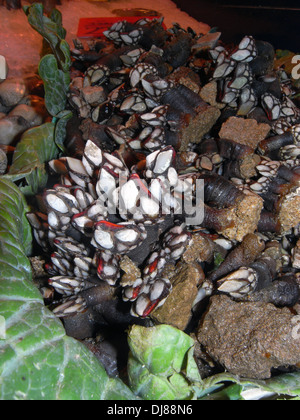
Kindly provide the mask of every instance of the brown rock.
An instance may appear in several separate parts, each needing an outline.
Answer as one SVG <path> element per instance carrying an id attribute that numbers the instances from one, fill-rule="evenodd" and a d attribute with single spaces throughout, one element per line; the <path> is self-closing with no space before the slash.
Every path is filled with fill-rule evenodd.
<path id="1" fill-rule="evenodd" d="M 198 292 L 197 286 L 201 277 L 201 273 L 195 265 L 189 264 L 178 264 L 175 273 L 171 280 L 173 288 L 164 305 L 156 309 L 150 316 L 158 323 L 171 325 L 179 329 L 184 330 L 186 327 L 191 317 L 192 313 L 191 313 L 193 302 L 194 302 Z"/>
<path id="2" fill-rule="evenodd" d="M 86 102 L 92 106 L 96 106 L 104 102 L 107 98 L 106 94 L 102 86 L 87 86 L 82 88 L 81 93 L 83 98 Z"/>
<path id="3" fill-rule="evenodd" d="M 253 154 L 254 155 L 248 155 L 243 158 L 245 159 L 240 160 L 239 163 L 240 167 L 239 168 L 241 177 L 245 179 L 249 179 L 256 176 L 257 174 L 256 167 L 259 163 L 261 158 L 257 155 Z"/>
<path id="4" fill-rule="evenodd" d="M 297 226 L 300 222 L 300 188 L 298 187 L 293 189 L 290 193 L 285 196 L 282 201 L 278 217 L 281 225 L 281 233 L 284 234 L 288 232 L 292 228 Z"/>
<path id="5" fill-rule="evenodd" d="M 214 256 L 215 246 L 214 242 L 210 239 L 200 234 L 195 233 L 193 236 L 192 240 L 188 246 L 182 257 L 183 261 L 189 264 L 196 262 L 211 262 Z"/>
<path id="6" fill-rule="evenodd" d="M 217 102 L 218 86 L 216 81 L 212 81 L 203 86 L 199 94 L 202 99 L 209 104 L 218 108 L 221 109 L 225 107 L 225 105 L 221 103 Z"/>
<path id="7" fill-rule="evenodd" d="M 47 273 L 44 268 L 45 264 L 45 260 L 41 257 L 40 256 L 36 256 L 34 257 L 30 257 L 30 261 L 32 270 L 32 275 L 34 280 L 35 279 L 43 277 L 47 277 Z"/>
<path id="8" fill-rule="evenodd" d="M 270 127 L 268 124 L 260 123 L 253 119 L 248 119 L 235 117 L 231 117 L 223 124 L 219 133 L 219 137 L 225 139 L 232 140 L 238 143 L 249 146 L 255 150 L 259 142 L 265 139 L 268 135 L 270 131 Z"/>
<path id="9" fill-rule="evenodd" d="M 125 274 L 123 274 L 120 284 L 124 287 L 125 286 L 129 286 L 133 285 L 136 280 L 140 278 L 141 278 L 141 272 L 139 269 L 130 258 L 126 255 L 121 259 L 120 263 L 120 267 L 122 271 L 123 270 Z"/>
<path id="10" fill-rule="evenodd" d="M 223 229 L 219 233 L 231 240 L 236 240 L 241 242 L 245 236 L 249 233 L 253 233 L 256 231 L 258 223 L 260 219 L 261 212 L 263 208 L 263 199 L 254 193 L 249 195 L 244 195 L 244 198 L 241 200 L 234 206 L 226 210 L 227 214 L 227 220 L 231 222 L 230 226 Z"/>
<path id="11" fill-rule="evenodd" d="M 196 51 L 198 53 L 207 50 L 212 49 L 216 46 L 221 35 L 221 32 L 210 32 L 197 39 L 199 40 L 191 47 L 192 51 Z"/>
<path id="12" fill-rule="evenodd" d="M 219 295 L 211 298 L 210 306 L 200 323 L 197 335 L 198 341 L 202 344 L 209 355 L 231 373 L 243 377 L 259 379 L 265 379 L 271 377 L 271 369 L 283 366 L 296 366 L 300 361 L 300 336 L 299 331 L 300 317 L 293 315 L 288 308 L 278 308 L 269 303 L 257 302 L 235 302 L 225 295 Z"/>
<path id="13" fill-rule="evenodd" d="M 215 107 L 209 105 L 203 101 L 196 110 L 196 116 L 186 115 L 184 116 L 181 127 L 179 131 L 179 136 L 181 143 L 179 152 L 187 151 L 190 143 L 194 143 L 196 144 L 200 143 L 205 134 L 207 134 L 212 128 L 220 116 L 221 114 L 220 110 Z"/>
<path id="14" fill-rule="evenodd" d="M 168 78 L 168 79 L 173 81 L 177 84 L 181 84 L 198 94 L 200 89 L 200 84 L 201 84 L 199 75 L 193 71 L 193 70 L 186 67 L 178 67 Z"/>

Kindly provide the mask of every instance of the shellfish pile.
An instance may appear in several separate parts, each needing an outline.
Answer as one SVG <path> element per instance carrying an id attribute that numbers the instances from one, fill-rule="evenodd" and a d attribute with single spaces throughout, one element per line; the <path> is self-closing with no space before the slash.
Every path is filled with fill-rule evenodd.
<path id="1" fill-rule="evenodd" d="M 69 94 L 69 106 L 74 112 L 74 127 L 79 127 L 75 144 L 69 136 L 66 143 L 70 155 L 50 162 L 48 167 L 58 182 L 44 193 L 40 211 L 28 214 L 36 240 L 50 259 L 46 266 L 50 284 L 61 298 L 54 310 L 58 316 L 63 317 L 83 312 L 90 306 L 97 307 L 99 286 L 104 283 L 121 292 L 120 298 L 131 304 L 130 311 L 133 316 L 144 318 L 166 302 L 174 286 L 167 267 L 185 261 L 196 266 L 199 273 L 198 295 L 193 307 L 206 296 L 216 293 L 225 293 L 236 299 L 243 299 L 278 282 L 291 285 L 292 296 L 284 300 L 280 294 L 276 304 L 293 305 L 299 298 L 297 271 L 299 267 L 300 171 L 300 110 L 291 98 L 296 90 L 284 69 L 274 69 L 274 48 L 269 44 L 247 35 L 236 48 L 225 47 L 219 40 L 220 34 L 197 35 L 192 29 L 185 30 L 176 24 L 168 30 L 163 29 L 162 20 L 143 19 L 135 24 L 118 22 L 105 32 L 107 40 L 90 42 L 88 49 L 78 40 L 74 41 L 72 76 Z M 238 119 L 238 124 L 251 121 L 265 131 L 255 144 L 219 136 L 220 128 L 232 118 Z M 191 222 L 190 214 L 182 204 L 188 197 L 193 210 L 202 209 L 201 218 Z M 222 257 L 222 264 L 214 266 L 216 254 Z"/>

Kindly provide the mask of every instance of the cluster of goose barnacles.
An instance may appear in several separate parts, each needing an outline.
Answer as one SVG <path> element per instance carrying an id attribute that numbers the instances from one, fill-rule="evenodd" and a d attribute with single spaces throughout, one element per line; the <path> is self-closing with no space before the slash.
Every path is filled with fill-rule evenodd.
<path id="1" fill-rule="evenodd" d="M 203 36 L 197 36 L 190 28 L 186 31 L 176 24 L 168 31 L 163 29 L 161 20 L 143 20 L 134 24 L 118 21 L 105 34 L 109 41 L 92 43 L 87 51 L 78 40 L 75 45 L 69 104 L 76 112 L 86 137 L 81 157 L 62 157 L 49 163 L 49 169 L 60 181 L 45 193 L 40 211 L 28 214 L 37 242 L 51 257 L 46 269 L 50 277 L 49 283 L 62 298 L 54 311 L 60 318 L 82 312 L 107 298 L 104 284 L 121 291 L 122 300 L 131 303 L 131 315 L 145 318 L 165 302 L 172 290 L 172 284 L 166 268 L 169 263 L 176 264 L 188 253 L 195 255 L 193 261 L 205 273 L 195 303 L 217 291 L 239 299 L 268 299 L 278 305 L 292 305 L 299 297 L 297 274 L 300 264 L 299 226 L 300 222 L 300 111 L 290 98 L 293 88 L 284 70 L 273 71 L 274 51 L 271 45 L 246 36 L 235 50 L 229 50 L 220 44 L 217 37 L 207 45 Z M 215 130 L 222 108 L 210 105 L 201 99 L 201 87 L 208 82 L 217 82 L 217 102 L 235 115 L 267 122 L 271 133 L 255 148 L 217 136 Z M 203 208 L 203 218 L 194 223 L 187 223 L 189 215 L 182 204 L 185 197 L 189 197 L 193 208 Z M 222 255 L 223 262 L 215 270 L 212 264 L 215 254 Z M 197 58 L 204 58 L 206 64 L 197 68 Z M 197 200 L 201 182 L 203 195 Z"/>
<path id="2" fill-rule="evenodd" d="M 273 47 L 269 43 L 261 41 L 256 41 L 250 36 L 246 36 L 240 43 L 238 47 L 232 51 L 228 51 L 222 46 L 218 46 L 214 49 L 209 51 L 216 65 L 213 75 L 213 79 L 217 80 L 219 85 L 219 98 L 221 102 L 233 108 L 237 109 L 237 115 L 243 116 L 248 115 L 253 116 L 252 111 L 258 112 L 257 105 L 260 105 L 260 113 L 263 109 L 272 123 L 272 129 L 277 134 L 281 134 L 289 128 L 299 120 L 300 115 L 297 107 L 289 97 L 293 91 L 290 81 L 285 72 L 283 71 L 278 74 L 273 73 L 273 65 L 275 53 Z"/>

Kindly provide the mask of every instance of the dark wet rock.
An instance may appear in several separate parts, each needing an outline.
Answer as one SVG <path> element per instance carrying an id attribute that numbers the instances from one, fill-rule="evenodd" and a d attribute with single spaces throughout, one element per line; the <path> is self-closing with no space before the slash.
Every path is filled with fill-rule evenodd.
<path id="1" fill-rule="evenodd" d="M 197 334 L 197 339 L 204 347 L 206 351 L 215 361 L 219 363 L 228 371 L 241 377 L 260 379 L 270 378 L 272 368 L 296 366 L 300 361 L 300 349 L 299 316 L 295 316 L 288 308 L 277 308 L 273 304 L 261 302 L 236 302 L 224 295 L 211 297 L 210 305 L 199 326 Z"/>

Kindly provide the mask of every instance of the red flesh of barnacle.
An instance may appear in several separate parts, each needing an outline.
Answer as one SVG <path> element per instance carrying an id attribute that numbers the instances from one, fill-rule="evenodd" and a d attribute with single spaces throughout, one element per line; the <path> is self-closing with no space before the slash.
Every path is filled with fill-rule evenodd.
<path id="1" fill-rule="evenodd" d="M 155 301 L 149 303 L 149 305 L 148 305 L 143 313 L 142 318 L 145 318 L 146 317 L 153 311 L 160 301 L 160 299 L 156 299 Z"/>
<path id="2" fill-rule="evenodd" d="M 138 286 L 134 288 L 132 293 L 131 300 L 135 300 L 138 296 L 141 289 L 141 286 Z"/>

